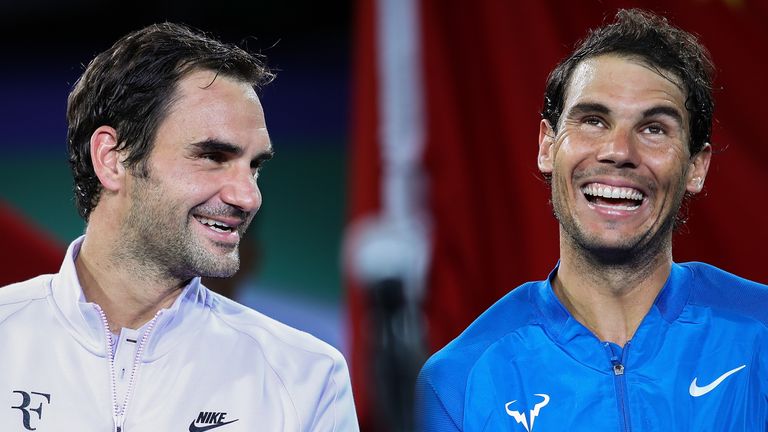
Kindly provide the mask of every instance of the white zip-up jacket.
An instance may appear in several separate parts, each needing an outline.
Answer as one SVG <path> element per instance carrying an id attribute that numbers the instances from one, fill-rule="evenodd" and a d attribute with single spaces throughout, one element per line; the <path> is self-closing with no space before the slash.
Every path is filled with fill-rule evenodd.
<path id="1" fill-rule="evenodd" d="M 208 290 L 195 277 L 171 307 L 163 310 L 139 330 L 123 329 L 119 336 L 110 334 L 103 311 L 95 304 L 85 300 L 73 263 L 82 242 L 82 237 L 71 244 L 60 272 L 0 288 L 0 431 L 7 432 L 34 430 L 41 432 L 55 431 L 186 432 L 323 431 L 358 431 L 347 366 L 339 351 L 310 335 L 280 323 Z"/>

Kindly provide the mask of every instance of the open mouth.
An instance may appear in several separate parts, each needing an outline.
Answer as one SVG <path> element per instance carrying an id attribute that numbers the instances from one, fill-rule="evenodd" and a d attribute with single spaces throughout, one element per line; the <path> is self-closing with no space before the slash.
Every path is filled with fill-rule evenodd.
<path id="1" fill-rule="evenodd" d="M 211 230 L 222 233 L 230 233 L 235 231 L 235 226 L 219 221 L 207 218 L 200 216 L 194 216 L 200 223 L 210 228 Z"/>
<path id="2" fill-rule="evenodd" d="M 581 190 L 587 200 L 595 206 L 606 207 L 617 210 L 635 210 L 641 206 L 645 196 L 642 192 L 636 189 L 628 187 L 618 187 L 597 183 L 589 183 L 581 188 Z"/>

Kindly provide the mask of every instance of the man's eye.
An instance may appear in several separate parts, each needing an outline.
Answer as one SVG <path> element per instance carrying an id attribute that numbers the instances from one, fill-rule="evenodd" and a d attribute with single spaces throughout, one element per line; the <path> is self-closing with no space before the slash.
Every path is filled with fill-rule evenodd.
<path id="1" fill-rule="evenodd" d="M 650 126 L 646 126 L 643 130 L 644 133 L 655 134 L 653 135 L 659 134 L 663 134 L 666 132 L 665 131 L 661 126 L 657 125 L 648 125 Z"/>
<path id="2" fill-rule="evenodd" d="M 201 155 L 201 158 L 209 160 L 215 162 L 220 163 L 225 161 L 224 155 L 220 153 L 205 153 Z"/>
<path id="3" fill-rule="evenodd" d="M 601 118 L 593 117 L 587 117 L 582 121 L 586 124 L 598 127 L 605 127 L 604 123 Z"/>

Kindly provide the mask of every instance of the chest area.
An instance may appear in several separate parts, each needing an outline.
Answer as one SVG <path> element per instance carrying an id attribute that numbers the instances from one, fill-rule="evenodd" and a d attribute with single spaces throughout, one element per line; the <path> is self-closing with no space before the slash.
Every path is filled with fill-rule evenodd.
<path id="1" fill-rule="evenodd" d="M 280 378 L 255 350 L 244 349 L 237 344 L 202 343 L 198 346 L 180 347 L 170 354 L 149 362 L 137 361 L 135 348 L 121 341 L 112 360 L 92 354 L 64 333 L 55 338 L 70 343 L 42 344 L 28 344 L 18 347 L 16 354 L 0 356 L 0 429 L 12 431 L 58 431 L 62 430 L 101 431 L 115 430 L 118 424 L 121 432 L 147 431 L 238 432 L 258 430 L 300 431 L 306 429 L 311 413 L 297 407 L 292 393 L 280 382 Z M 251 359 L 246 362 L 234 359 Z"/>
<path id="2" fill-rule="evenodd" d="M 465 394 L 464 426 L 466 431 L 592 431 L 596 430 L 689 431 L 739 431 L 764 430 L 766 423 L 765 365 L 756 349 L 763 344 L 761 333 L 747 331 L 711 332 L 706 329 L 672 328 L 652 344 L 630 344 L 618 351 L 596 340 L 591 343 L 572 342 L 585 352 L 576 351 L 573 346 L 563 347 L 545 338 L 522 349 L 513 338 L 499 343 L 484 354 L 470 373 Z"/>

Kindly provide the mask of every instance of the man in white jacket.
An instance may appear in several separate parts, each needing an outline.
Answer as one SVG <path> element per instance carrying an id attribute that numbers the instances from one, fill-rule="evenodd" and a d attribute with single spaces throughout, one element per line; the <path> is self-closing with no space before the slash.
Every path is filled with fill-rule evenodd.
<path id="1" fill-rule="evenodd" d="M 228 277 L 239 268 L 238 243 L 262 201 L 257 182 L 260 165 L 273 155 L 257 88 L 273 78 L 259 58 L 184 26 L 166 23 L 148 27 L 125 36 L 91 62 L 70 95 L 68 103 L 68 147 L 78 209 L 87 222 L 85 235 L 71 243 L 59 273 L 0 288 L 0 430 L 153 432 L 157 431 L 222 432 L 281 431 L 353 431 L 358 429 L 347 368 L 343 357 L 331 346 L 207 290 L 198 276 Z"/>

